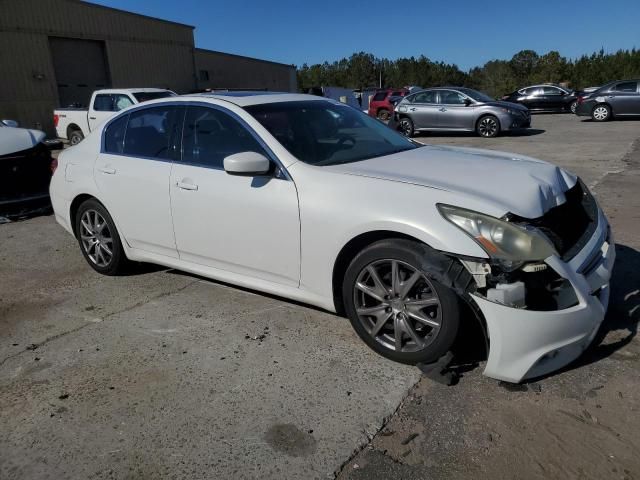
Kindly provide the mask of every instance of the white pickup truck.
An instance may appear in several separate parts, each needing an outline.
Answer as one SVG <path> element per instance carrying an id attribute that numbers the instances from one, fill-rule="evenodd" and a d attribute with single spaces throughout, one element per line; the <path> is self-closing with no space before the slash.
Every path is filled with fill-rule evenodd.
<path id="1" fill-rule="evenodd" d="M 62 108 L 54 110 L 54 123 L 58 138 L 67 139 L 71 145 L 75 145 L 84 139 L 86 135 L 117 112 L 132 105 L 145 101 L 177 95 L 174 91 L 154 88 L 132 88 L 128 89 L 106 89 L 94 91 L 89 104 L 89 109 L 77 108 Z"/>

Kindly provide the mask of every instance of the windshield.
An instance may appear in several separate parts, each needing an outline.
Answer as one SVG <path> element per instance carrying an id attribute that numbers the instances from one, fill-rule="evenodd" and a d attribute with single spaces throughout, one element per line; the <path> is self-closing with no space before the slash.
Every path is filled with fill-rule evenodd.
<path id="1" fill-rule="evenodd" d="M 458 90 L 474 100 L 480 102 L 492 102 L 496 100 L 483 93 L 472 89 L 462 88 Z"/>
<path id="2" fill-rule="evenodd" d="M 176 94 L 170 91 L 160 91 L 158 92 L 137 92 L 133 93 L 133 95 L 139 103 L 147 101 L 156 99 L 169 97 L 176 96 Z"/>
<path id="3" fill-rule="evenodd" d="M 321 100 L 261 104 L 244 108 L 261 123 L 290 153 L 303 162 L 314 165 L 331 165 L 354 162 L 417 148 L 412 142 L 380 122 L 349 106 Z"/>

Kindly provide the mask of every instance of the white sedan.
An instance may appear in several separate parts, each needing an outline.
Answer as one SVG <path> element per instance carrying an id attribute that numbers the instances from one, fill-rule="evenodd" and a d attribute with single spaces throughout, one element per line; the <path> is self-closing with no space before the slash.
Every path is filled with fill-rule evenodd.
<path id="1" fill-rule="evenodd" d="M 485 375 L 513 382 L 546 374 L 575 360 L 593 339 L 606 311 L 615 252 L 607 220 L 584 184 L 576 176 L 545 162 L 513 154 L 416 144 L 351 107 L 327 99 L 306 95 L 240 92 L 173 97 L 136 105 L 121 112 L 78 145 L 63 152 L 49 188 L 57 221 L 76 237 L 88 264 L 101 274 L 116 275 L 132 261 L 151 262 L 311 304 L 346 315 L 365 344 L 389 359 L 410 364 L 433 362 L 449 351 L 458 337 L 482 331 L 488 348 Z"/>

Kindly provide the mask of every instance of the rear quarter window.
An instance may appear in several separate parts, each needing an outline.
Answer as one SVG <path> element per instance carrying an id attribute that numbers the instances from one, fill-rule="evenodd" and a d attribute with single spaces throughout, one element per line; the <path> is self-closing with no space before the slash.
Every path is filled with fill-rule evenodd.
<path id="1" fill-rule="evenodd" d="M 128 114 L 123 116 L 115 120 L 108 125 L 105 131 L 104 138 L 104 151 L 107 153 L 112 153 L 119 154 L 123 153 L 124 141 L 128 118 Z"/>

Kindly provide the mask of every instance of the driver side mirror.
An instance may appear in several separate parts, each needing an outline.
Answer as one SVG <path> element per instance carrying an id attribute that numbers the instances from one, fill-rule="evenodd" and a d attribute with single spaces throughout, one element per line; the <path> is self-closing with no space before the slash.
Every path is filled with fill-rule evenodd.
<path id="1" fill-rule="evenodd" d="M 270 160 L 260 153 L 249 151 L 247 152 L 241 152 L 225 157 L 223 163 L 225 171 L 230 174 L 235 175 L 255 176 L 268 174 L 271 169 L 271 164 Z"/>
<path id="2" fill-rule="evenodd" d="M 17 128 L 19 126 L 18 121 L 5 119 L 5 120 L 0 121 L 7 127 Z"/>
<path id="3" fill-rule="evenodd" d="M 465 106 L 469 106 L 473 103 L 470 98 L 465 98 L 464 101 Z"/>

